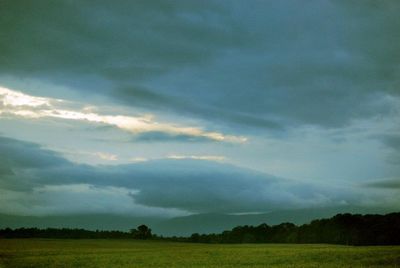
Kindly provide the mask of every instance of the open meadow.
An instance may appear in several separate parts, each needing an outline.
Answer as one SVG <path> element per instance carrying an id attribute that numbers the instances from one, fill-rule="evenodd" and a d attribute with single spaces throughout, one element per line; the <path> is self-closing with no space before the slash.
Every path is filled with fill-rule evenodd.
<path id="1" fill-rule="evenodd" d="M 134 267 L 400 267 L 400 246 L 382 246 L 360 247 L 331 245 L 311 244 L 304 245 L 298 244 L 198 244 L 167 242 L 127 240 L 87 240 L 35 239 L 0 239 L 0 267 Z"/>

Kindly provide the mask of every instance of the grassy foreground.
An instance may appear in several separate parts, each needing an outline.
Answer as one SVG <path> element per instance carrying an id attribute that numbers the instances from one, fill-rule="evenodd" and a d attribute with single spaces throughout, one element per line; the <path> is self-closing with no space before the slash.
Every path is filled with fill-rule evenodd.
<path id="1" fill-rule="evenodd" d="M 146 241 L 122 240 L 60 240 L 38 239 L 0 239 L 0 267 L 148 267 L 400 267 L 400 246 L 388 246 L 358 247 L 327 245 L 264 244 L 240 244 L 232 245 L 210 244 L 198 244 Z"/>

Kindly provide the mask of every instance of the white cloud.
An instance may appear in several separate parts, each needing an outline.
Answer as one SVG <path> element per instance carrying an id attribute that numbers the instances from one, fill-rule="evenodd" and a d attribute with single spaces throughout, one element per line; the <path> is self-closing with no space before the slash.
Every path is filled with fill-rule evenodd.
<path id="1" fill-rule="evenodd" d="M 145 162 L 149 160 L 149 159 L 142 157 L 132 157 L 134 158 L 130 158 L 129 161 L 134 163 L 141 162 Z"/>
<path id="2" fill-rule="evenodd" d="M 92 111 L 98 109 L 93 106 L 86 106 L 79 110 L 67 109 L 59 107 L 59 103 L 66 103 L 62 100 L 31 96 L 26 94 L 2 87 L 0 87 L 0 115 L 12 115 L 27 118 L 42 118 L 46 117 L 73 120 L 85 121 L 113 126 L 125 131 L 135 134 L 150 132 L 162 132 L 171 135 L 181 135 L 204 138 L 215 141 L 238 143 L 243 143 L 247 141 L 247 138 L 242 136 L 228 135 L 218 132 L 206 131 L 199 127 L 182 126 L 178 124 L 166 123 L 155 121 L 153 115 L 136 116 L 118 115 L 103 115 Z"/>
<path id="3" fill-rule="evenodd" d="M 98 152 L 94 153 L 95 155 L 96 156 L 103 160 L 111 161 L 115 161 L 118 160 L 118 156 L 114 154 L 107 153 L 101 152 Z"/>
<path id="4" fill-rule="evenodd" d="M 5 107 L 9 106 L 13 107 L 24 106 L 32 107 L 45 106 L 49 107 L 51 99 L 39 97 L 36 97 L 24 94 L 20 92 L 14 91 L 0 86 L 0 99 Z"/>
<path id="5" fill-rule="evenodd" d="M 191 159 L 200 160 L 217 161 L 224 161 L 226 158 L 224 156 L 214 155 L 177 155 L 173 154 L 166 157 L 169 159 Z"/>

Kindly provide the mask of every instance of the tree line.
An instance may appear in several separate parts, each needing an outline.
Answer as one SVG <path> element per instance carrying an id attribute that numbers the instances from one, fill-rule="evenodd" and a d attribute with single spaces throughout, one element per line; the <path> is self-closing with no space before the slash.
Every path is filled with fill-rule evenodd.
<path id="1" fill-rule="evenodd" d="M 10 228 L 0 229 L 0 238 L 45 238 L 68 239 L 150 239 L 157 238 L 157 236 L 151 234 L 151 229 L 144 225 L 140 225 L 136 229 L 132 229 L 128 232 L 118 231 L 98 230 L 94 231 L 82 229 L 60 228 L 48 228 L 44 229 L 34 228 L 22 228 L 12 229 Z"/>
<path id="2" fill-rule="evenodd" d="M 323 219 L 315 220 L 308 224 L 297 226 L 291 223 L 282 223 L 278 225 L 270 226 L 266 224 L 262 224 L 257 226 L 238 226 L 229 231 L 225 231 L 219 234 L 192 234 L 188 241 L 194 242 L 213 243 L 322 243 L 352 245 L 396 245 L 400 244 L 400 213 L 393 213 L 385 215 L 361 215 L 339 214 L 329 219 Z"/>
<path id="3" fill-rule="evenodd" d="M 312 222 L 298 226 L 292 223 L 282 223 L 278 225 L 271 226 L 265 223 L 257 226 L 240 226 L 236 227 L 231 230 L 216 234 L 201 234 L 195 233 L 188 237 L 165 237 L 154 235 L 149 227 L 142 225 L 128 232 L 116 231 L 92 231 L 81 229 L 72 229 L 64 228 L 60 229 L 52 228 L 43 229 L 33 228 L 24 228 L 12 229 L 8 228 L 0 230 L 0 237 L 5 238 L 45 238 L 106 239 L 147 239 L 199 243 L 322 243 L 352 245 L 391 245 L 400 244 L 400 213 L 392 213 L 385 215 L 378 215 L 340 214 L 328 219 L 313 220 Z"/>

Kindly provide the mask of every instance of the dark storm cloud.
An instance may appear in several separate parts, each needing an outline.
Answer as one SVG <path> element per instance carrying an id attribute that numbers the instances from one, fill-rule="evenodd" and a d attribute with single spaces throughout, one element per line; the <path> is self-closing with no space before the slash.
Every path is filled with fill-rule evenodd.
<path id="1" fill-rule="evenodd" d="M 351 47 L 358 55 L 362 55 L 366 60 L 365 62 L 371 62 L 364 68 L 370 68 L 370 73 L 371 77 L 357 77 L 360 79 L 364 78 L 368 81 L 375 79 L 375 82 L 382 82 L 380 90 L 385 90 L 394 94 L 399 94 L 399 62 L 400 52 L 399 48 L 400 36 L 398 32 L 400 25 L 400 20 L 397 14 L 400 10 L 400 3 L 397 1 L 366 1 L 361 6 L 358 1 L 351 1 L 339 1 L 341 10 L 349 19 L 348 24 L 354 30 L 348 32 L 346 36 L 351 43 Z M 384 85 L 385 80 L 392 82 Z M 371 87 L 366 87 L 366 89 L 371 89 Z"/>
<path id="2" fill-rule="evenodd" d="M 4 137 L 0 137 L 0 188 L 13 189 L 19 189 L 28 190 L 37 185 L 41 185 L 41 178 L 37 176 L 40 171 L 50 169 L 58 168 L 65 166 L 71 167 L 73 164 L 63 158 L 58 154 L 52 151 L 42 149 L 39 145 L 32 143 L 20 141 Z"/>
<path id="3" fill-rule="evenodd" d="M 356 119 L 390 113 L 390 107 L 380 100 L 388 93 L 398 97 L 400 82 L 399 52 L 400 3 L 396 1 L 306 1 L 235 1 L 231 2 L 213 1 L 120 1 L 113 3 L 97 0 L 96 5 L 88 1 L 1 1 L 0 6 L 0 38 L 5 41 L 0 43 L 0 72 L 17 78 L 28 77 L 51 80 L 71 86 L 85 93 L 104 94 L 124 104 L 197 117 L 211 121 L 222 122 L 227 126 L 250 126 L 256 128 L 279 129 L 294 125 L 310 124 L 328 127 L 342 126 Z"/>
<path id="4" fill-rule="evenodd" d="M 333 195 L 324 187 L 288 180 L 226 164 L 194 160 L 158 160 L 135 164 L 112 166 L 96 166 L 80 165 L 69 162 L 54 152 L 42 149 L 38 146 L 33 144 L 1 137 L 0 141 L 1 155 L 1 163 L 7 163 L 8 171 L 0 173 L 0 188 L 4 190 L 22 191 L 28 195 L 35 188 L 51 185 L 55 186 L 59 185 L 88 184 L 94 187 L 123 187 L 132 190 L 131 196 L 136 203 L 148 206 L 166 208 L 177 208 L 194 212 L 232 212 L 263 211 L 279 208 L 325 206 L 340 204 L 345 198 L 348 202 L 356 199 L 346 192 Z"/>
<path id="5" fill-rule="evenodd" d="M 1 164 L 6 167 L 21 168 L 43 168 L 50 167 L 58 165 L 68 164 L 69 162 L 60 156 L 56 153 L 52 151 L 42 149 L 39 145 L 32 143 L 19 141 L 13 139 L 0 136 L 0 153 Z"/>
<path id="6" fill-rule="evenodd" d="M 2 40 L 8 40 L 1 44 L 2 55 L 0 59 L 2 63 L 2 71 L 10 74 L 22 72 L 26 75 L 36 73 L 45 75 L 61 73 L 67 76 L 73 74 L 98 75 L 117 80 L 129 79 L 156 74 L 194 62 L 202 62 L 214 54 L 221 47 L 228 46 L 236 41 L 240 33 L 228 26 L 230 18 L 218 6 L 208 1 L 200 3 L 184 1 L 119 1 L 116 5 L 106 1 L 98 1 L 95 6 L 91 1 L 62 1 L 58 2 L 42 0 L 40 1 L 2 1 L 0 10 Z"/>
<path id="7" fill-rule="evenodd" d="M 270 2 L 253 2 L 249 5 L 239 2 L 240 20 L 244 28 L 248 29 L 257 43 L 253 46 L 228 53 L 218 59 L 213 67 L 204 68 L 194 80 L 188 71 L 182 73 L 181 77 L 171 76 L 170 82 L 174 81 L 181 88 L 192 88 L 194 92 L 203 92 L 195 98 L 225 112 L 246 114 L 259 118 L 278 121 L 284 124 L 313 124 L 325 126 L 341 126 L 356 118 L 362 118 L 388 113 L 391 109 L 378 101 L 387 93 L 395 94 L 399 92 L 398 87 L 400 79 L 398 62 L 394 60 L 399 50 L 394 49 L 400 41 L 398 31 L 400 20 L 394 10 L 399 11 L 400 5 L 395 3 L 381 7 L 376 14 L 373 8 L 364 7 L 361 12 L 353 5 L 347 6 L 345 2 L 312 1 L 305 3 L 301 1 L 272 1 Z M 394 56 L 387 64 L 379 58 L 383 53 Z M 372 40 L 374 35 L 380 36 L 380 40 Z M 191 97 L 185 91 L 180 96 Z"/>
<path id="8" fill-rule="evenodd" d="M 400 179 L 388 179 L 386 180 L 382 180 L 369 183 L 364 186 L 366 186 L 372 188 L 390 189 L 400 189 Z"/>
<path id="9" fill-rule="evenodd" d="M 276 119 L 270 119 L 261 117 L 255 114 L 240 111 L 238 108 L 242 108 L 239 103 L 234 104 L 235 106 L 230 109 L 225 109 L 227 104 L 223 102 L 219 106 L 210 105 L 209 100 L 203 100 L 205 94 L 216 94 L 199 88 L 199 92 L 205 92 L 193 97 L 193 91 L 188 92 L 189 95 L 185 97 L 185 93 L 178 91 L 166 89 L 164 93 L 162 92 L 143 87 L 124 86 L 116 89 L 112 95 L 114 99 L 115 97 L 120 103 L 141 106 L 145 106 L 152 109 L 168 112 L 175 111 L 179 111 L 179 115 L 196 115 L 206 119 L 225 123 L 230 122 L 236 125 L 246 125 L 254 127 L 268 128 L 278 130 L 282 129 L 281 123 Z M 220 98 L 229 102 L 229 97 L 230 93 L 225 91 L 222 84 L 217 90 L 227 95 Z M 188 88 L 192 87 L 195 88 L 195 84 L 184 86 Z"/>
<path id="10" fill-rule="evenodd" d="M 381 137 L 384 144 L 390 148 L 400 151 L 400 134 L 386 134 L 388 135 L 383 135 L 383 137 Z"/>
<path id="11" fill-rule="evenodd" d="M 397 165 L 400 163 L 400 134 L 384 134 L 386 135 L 382 135 L 375 137 L 378 139 L 390 150 L 388 155 L 387 158 L 388 162 L 392 164 Z"/>

